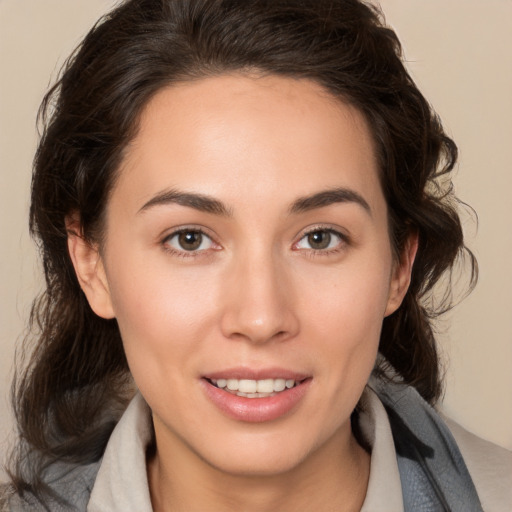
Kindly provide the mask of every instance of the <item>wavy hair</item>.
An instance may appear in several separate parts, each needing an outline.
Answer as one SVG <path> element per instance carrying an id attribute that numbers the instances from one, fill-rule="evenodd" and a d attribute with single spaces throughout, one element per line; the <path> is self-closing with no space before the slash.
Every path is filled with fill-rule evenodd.
<path id="1" fill-rule="evenodd" d="M 99 319 L 91 310 L 77 280 L 67 248 L 66 216 L 77 211 L 85 239 L 101 243 L 104 212 L 125 147 L 136 134 L 140 112 L 157 91 L 174 83 L 232 72 L 254 72 L 314 80 L 339 100 L 353 104 L 366 117 L 375 142 L 382 186 L 388 205 L 391 242 L 398 258 L 410 232 L 418 233 L 419 245 L 410 287 L 400 308 L 384 320 L 379 350 L 404 382 L 415 387 L 427 401 L 433 403 L 441 394 L 440 368 L 431 319 L 450 306 L 448 298 L 433 308 L 427 299 L 442 275 L 451 271 L 458 257 L 465 253 L 470 262 L 470 287 L 476 280 L 477 267 L 473 256 L 465 247 L 455 199 L 449 179 L 457 157 L 456 145 L 444 132 L 440 121 L 404 67 L 400 43 L 377 8 L 358 0 L 128 0 L 100 19 L 66 63 L 59 79 L 43 99 L 39 118 L 43 128 L 34 163 L 29 227 L 39 246 L 47 288 L 32 306 L 31 325 L 37 331 L 25 344 L 25 364 L 21 364 L 13 388 L 13 402 L 21 439 L 11 475 L 17 491 L 43 496 L 46 489 L 40 475 L 55 461 L 85 464 L 100 460 L 109 436 L 131 393 L 130 377 L 116 320 Z"/>

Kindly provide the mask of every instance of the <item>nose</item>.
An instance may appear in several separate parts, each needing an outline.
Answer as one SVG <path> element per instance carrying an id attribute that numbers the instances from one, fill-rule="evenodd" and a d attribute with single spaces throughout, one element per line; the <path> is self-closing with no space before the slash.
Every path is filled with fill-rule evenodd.
<path id="1" fill-rule="evenodd" d="M 224 305 L 221 323 L 221 328 L 224 336 L 233 339 L 244 339 L 252 343 L 261 343 L 288 339 L 294 337 L 299 329 L 299 320 L 293 305 L 295 301 L 292 278 L 286 273 L 285 264 L 271 254 L 263 255 L 254 254 L 250 255 L 246 254 L 231 265 L 223 290 L 223 299 Z"/>

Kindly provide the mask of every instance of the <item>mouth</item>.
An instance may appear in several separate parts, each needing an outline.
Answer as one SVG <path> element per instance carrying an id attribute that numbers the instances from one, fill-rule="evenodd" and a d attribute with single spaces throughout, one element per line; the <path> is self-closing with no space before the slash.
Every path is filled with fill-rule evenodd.
<path id="1" fill-rule="evenodd" d="M 276 369 L 263 371 L 255 371 L 242 368 L 206 375 L 201 378 L 202 386 L 206 396 L 223 414 L 233 419 L 244 422 L 265 422 L 275 420 L 287 416 L 297 409 L 305 398 L 313 380 L 312 376 Z"/>
<path id="2" fill-rule="evenodd" d="M 258 380 L 248 379 L 236 379 L 232 378 L 226 379 L 222 378 L 216 379 L 209 379 L 205 379 L 212 385 L 236 396 L 253 399 L 271 397 L 300 385 L 305 379 L 270 378 Z"/>

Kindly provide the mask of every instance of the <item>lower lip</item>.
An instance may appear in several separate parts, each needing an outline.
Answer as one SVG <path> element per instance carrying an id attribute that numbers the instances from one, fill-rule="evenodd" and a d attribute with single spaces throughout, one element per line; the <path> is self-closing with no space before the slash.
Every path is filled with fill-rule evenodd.
<path id="1" fill-rule="evenodd" d="M 227 416 L 236 420 L 255 423 L 275 420 L 284 416 L 293 409 L 296 408 L 305 395 L 311 382 L 311 379 L 307 379 L 294 387 L 278 393 L 272 396 L 260 398 L 252 398 L 240 397 L 215 386 L 205 379 L 202 379 L 201 382 L 208 398 Z"/>

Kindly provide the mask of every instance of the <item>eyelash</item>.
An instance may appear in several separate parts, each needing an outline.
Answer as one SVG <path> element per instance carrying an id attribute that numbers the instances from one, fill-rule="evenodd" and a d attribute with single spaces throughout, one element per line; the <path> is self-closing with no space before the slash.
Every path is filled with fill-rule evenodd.
<path id="1" fill-rule="evenodd" d="M 310 235 L 314 233 L 320 233 L 318 232 L 328 233 L 335 236 L 339 239 L 339 243 L 334 248 L 328 249 L 303 249 L 309 257 L 323 256 L 327 256 L 335 254 L 345 249 L 347 245 L 350 245 L 350 240 L 348 236 L 332 228 L 321 226 L 316 226 L 312 228 L 307 230 L 294 245 L 294 247 L 298 245 L 301 241 Z"/>
<path id="2" fill-rule="evenodd" d="M 180 250 L 172 248 L 169 244 L 169 241 L 178 236 L 182 234 L 189 233 L 193 233 L 198 234 L 210 240 L 212 244 L 217 245 L 213 240 L 211 236 L 207 234 L 204 230 L 198 227 L 184 227 L 172 232 L 164 237 L 161 243 L 165 251 L 171 255 L 183 258 L 192 258 L 200 256 L 203 253 L 207 252 L 207 249 L 196 250 L 192 250 L 188 251 L 184 249 Z"/>
<path id="3" fill-rule="evenodd" d="M 329 249 L 316 249 L 312 248 L 308 249 L 296 249 L 304 252 L 312 257 L 317 256 L 328 256 L 339 252 L 345 248 L 345 246 L 350 244 L 349 238 L 344 234 L 334 229 L 320 226 L 315 226 L 302 234 L 299 240 L 292 245 L 295 249 L 299 243 L 311 234 L 322 232 L 332 234 L 340 240 L 336 247 Z M 208 249 L 194 250 L 188 251 L 184 249 L 175 249 L 169 246 L 169 241 L 178 236 L 185 233 L 193 233 L 198 234 L 210 240 L 213 245 L 217 245 L 213 240 L 211 236 L 207 234 L 204 230 L 198 227 L 184 227 L 172 232 L 164 237 L 161 244 L 166 252 L 182 258 L 192 258 L 201 256 L 208 252 Z"/>

